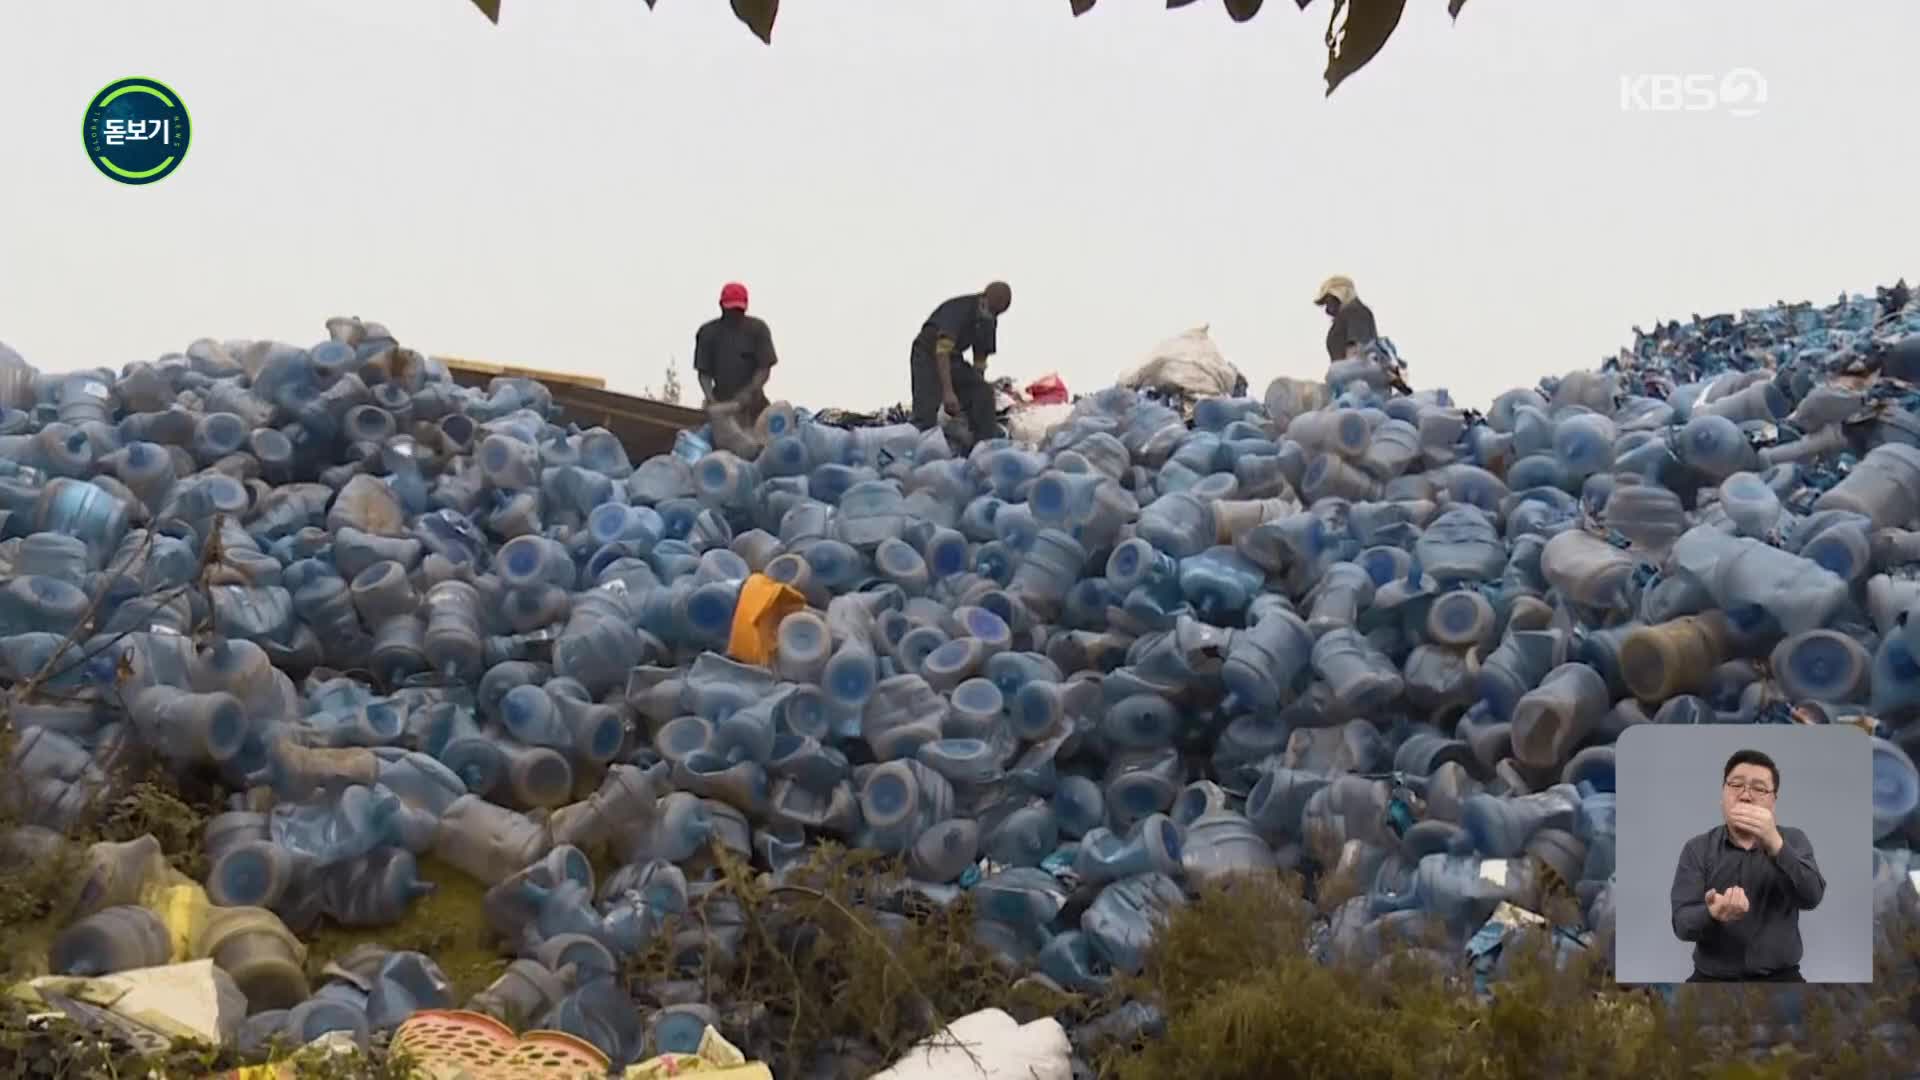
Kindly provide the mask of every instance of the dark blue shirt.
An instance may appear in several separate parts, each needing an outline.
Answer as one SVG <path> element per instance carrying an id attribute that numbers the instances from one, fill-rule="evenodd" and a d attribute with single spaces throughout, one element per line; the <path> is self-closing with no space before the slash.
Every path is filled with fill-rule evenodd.
<path id="1" fill-rule="evenodd" d="M 709 376 L 713 380 L 715 397 L 724 400 L 738 394 L 761 369 L 769 369 L 778 362 L 769 327 L 762 319 L 749 315 L 724 314 L 701 326 L 696 335 L 693 365 L 695 372 Z"/>
<path id="2" fill-rule="evenodd" d="M 1797 914 L 1815 909 L 1824 897 L 1825 882 L 1804 831 L 1780 825 L 1783 846 L 1777 855 L 1768 855 L 1761 844 L 1745 850 L 1734 843 L 1726 826 L 1718 826 L 1687 841 L 1679 857 L 1670 896 L 1674 934 L 1682 941 L 1694 943 L 1694 966 L 1699 975 L 1717 979 L 1757 978 L 1796 967 L 1802 959 L 1803 947 Z M 1743 887 L 1750 909 L 1738 919 L 1724 923 L 1712 918 L 1705 901 L 1707 891 L 1724 891 L 1735 886 Z"/>
<path id="3" fill-rule="evenodd" d="M 997 350 L 997 319 L 983 309 L 981 294 L 971 294 L 953 298 L 940 304 L 928 318 L 916 340 L 916 344 L 930 350 L 941 337 L 953 341 L 953 357 L 957 359 L 970 349 L 975 361 L 992 356 Z"/>
<path id="4" fill-rule="evenodd" d="M 1344 358 L 1350 345 L 1365 345 L 1377 339 L 1377 330 L 1373 314 L 1358 298 L 1348 302 L 1332 317 L 1326 341 L 1330 359 L 1336 361 Z"/>

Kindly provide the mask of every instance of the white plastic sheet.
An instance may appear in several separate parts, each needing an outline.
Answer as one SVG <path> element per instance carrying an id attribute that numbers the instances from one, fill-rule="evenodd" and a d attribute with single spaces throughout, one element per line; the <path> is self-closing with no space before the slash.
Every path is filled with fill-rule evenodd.
<path id="1" fill-rule="evenodd" d="M 717 449 L 725 450 L 749 461 L 757 456 L 764 447 L 764 443 L 747 427 L 741 423 L 736 413 L 722 409 L 709 409 L 708 414 L 712 444 Z"/>
<path id="2" fill-rule="evenodd" d="M 182 963 L 132 970 L 94 978 L 45 976 L 28 983 L 30 989 L 58 993 L 108 1010 L 114 1014 L 168 1038 L 189 1038 L 217 1046 L 235 1035 L 245 1015 L 246 1001 L 229 975 L 208 958 Z"/>
<path id="3" fill-rule="evenodd" d="M 1071 1080 L 1071 1047 L 1064 1029 L 1056 1020 L 1045 1018 L 1023 1025 L 1002 1010 L 990 1009 L 973 1013 L 950 1024 L 947 1029 L 918 1043 L 913 1050 L 871 1080 Z"/>
<path id="4" fill-rule="evenodd" d="M 1022 445 L 1039 446 L 1057 427 L 1066 422 L 1072 414 L 1074 405 L 1062 404 L 1023 406 L 1017 407 L 1010 412 L 1005 426 L 1010 439 Z"/>
<path id="5" fill-rule="evenodd" d="M 1159 343 L 1140 366 L 1120 379 L 1120 384 L 1132 389 L 1154 388 L 1178 390 L 1190 397 L 1232 396 L 1240 379 L 1240 372 L 1225 359 L 1210 336 L 1208 325 L 1202 325 Z"/>

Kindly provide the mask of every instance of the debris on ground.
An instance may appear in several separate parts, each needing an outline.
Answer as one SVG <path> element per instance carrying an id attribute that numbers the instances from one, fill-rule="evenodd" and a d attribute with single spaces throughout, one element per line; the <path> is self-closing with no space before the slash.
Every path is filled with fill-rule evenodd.
<path id="1" fill-rule="evenodd" d="M 1257 401 L 1200 328 L 1168 343 L 1120 385 L 1077 398 L 1032 444 L 989 440 L 957 456 L 941 431 L 772 406 L 758 420 L 751 459 L 684 431 L 673 453 L 636 463 L 609 432 L 570 424 L 538 381 L 507 377 L 470 391 L 376 323 L 336 318 L 315 347 L 210 340 L 126 370 L 47 375 L 0 346 L 0 671 L 13 782 L 0 794 L 5 856 L 24 887 L 0 892 L 13 968 L 71 1024 L 112 1026 L 95 988 L 189 968 L 240 996 L 247 1017 L 222 1048 L 258 1059 L 326 1037 L 370 1057 L 456 1044 L 616 1071 L 725 1042 L 778 1076 L 868 1076 L 986 1008 L 1065 1017 L 1078 1068 L 1117 1042 L 1151 1058 L 1154 1033 L 1237 1029 L 1231 987 L 1160 996 L 1170 959 L 1155 948 L 1208 891 L 1238 881 L 1303 881 L 1300 957 L 1347 970 L 1414 958 L 1494 998 L 1530 934 L 1589 964 L 1612 929 L 1613 740 L 1639 722 L 1851 723 L 1872 741 L 1881 957 L 1896 960 L 1920 797 L 1920 661 L 1920 312 L 1904 289 L 1659 325 L 1606 365 L 1511 391 L 1474 413 L 1437 388 L 1402 394 L 1398 353 L 1379 349 L 1334 365 L 1324 386 L 1280 379 Z"/>

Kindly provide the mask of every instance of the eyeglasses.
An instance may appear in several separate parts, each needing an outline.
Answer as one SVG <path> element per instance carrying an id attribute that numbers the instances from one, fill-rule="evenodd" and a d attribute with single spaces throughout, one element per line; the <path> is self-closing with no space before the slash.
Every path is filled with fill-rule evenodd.
<path id="1" fill-rule="evenodd" d="M 1773 788 L 1764 784 L 1750 783 L 1739 780 L 1726 780 L 1725 785 L 1728 789 L 1738 792 L 1742 791 L 1749 792 L 1755 796 L 1761 798 L 1769 797 L 1774 794 Z"/>

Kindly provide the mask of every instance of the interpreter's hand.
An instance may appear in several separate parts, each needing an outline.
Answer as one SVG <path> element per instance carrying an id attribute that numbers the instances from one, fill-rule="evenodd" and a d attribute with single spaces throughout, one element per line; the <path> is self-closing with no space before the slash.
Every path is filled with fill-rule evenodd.
<path id="1" fill-rule="evenodd" d="M 726 399 L 708 403 L 706 410 L 710 415 L 732 415 L 740 410 L 740 405 L 736 400 Z"/>
<path id="2" fill-rule="evenodd" d="M 1777 854 L 1784 843 L 1770 809 L 1755 803 L 1739 803 L 1734 805 L 1728 813 L 1730 824 L 1737 826 L 1759 840 L 1769 854 Z"/>
<path id="3" fill-rule="evenodd" d="M 942 403 L 945 410 L 952 416 L 959 417 L 962 413 L 959 400 L 955 392 L 949 391 L 943 394 Z"/>
<path id="4" fill-rule="evenodd" d="M 1708 891 L 1705 896 L 1710 916 L 1717 921 L 1725 923 L 1735 921 L 1745 915 L 1749 909 L 1749 902 L 1742 886 L 1735 886 L 1723 891 Z"/>

